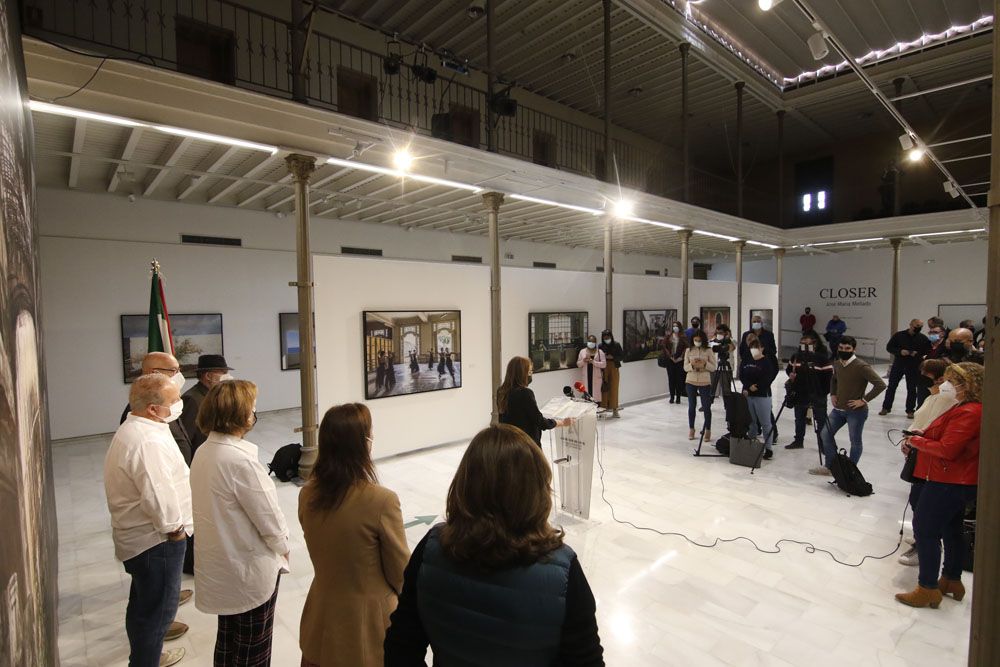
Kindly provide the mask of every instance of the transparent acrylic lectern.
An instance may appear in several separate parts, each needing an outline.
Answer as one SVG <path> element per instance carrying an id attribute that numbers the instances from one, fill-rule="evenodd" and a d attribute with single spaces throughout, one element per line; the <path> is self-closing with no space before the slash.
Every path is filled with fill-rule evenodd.
<path id="1" fill-rule="evenodd" d="M 559 495 L 560 509 L 581 518 L 589 518 L 597 429 L 597 404 L 580 400 L 572 400 L 565 396 L 553 398 L 540 409 L 546 418 L 559 419 L 570 417 L 576 420 L 572 426 L 554 429 L 553 433 L 556 444 L 555 461 L 559 469 Z"/>

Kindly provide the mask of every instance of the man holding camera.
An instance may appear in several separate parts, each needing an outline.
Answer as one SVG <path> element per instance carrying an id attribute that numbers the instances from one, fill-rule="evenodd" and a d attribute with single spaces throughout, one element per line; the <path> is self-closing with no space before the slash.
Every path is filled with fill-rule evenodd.
<path id="1" fill-rule="evenodd" d="M 792 442 L 784 447 L 788 449 L 799 449 L 804 447 L 807 413 L 812 407 L 814 424 L 818 446 L 822 451 L 822 441 L 820 435 L 827 419 L 827 397 L 833 372 L 833 366 L 825 347 L 821 345 L 815 333 L 802 335 L 799 346 L 799 351 L 793 354 L 786 368 L 787 377 L 785 405 L 794 408 L 795 435 Z"/>
<path id="2" fill-rule="evenodd" d="M 711 396 L 727 395 L 732 392 L 735 385 L 733 375 L 733 371 L 731 363 L 731 355 L 735 348 L 730 328 L 726 324 L 721 324 L 716 328 L 714 339 L 709 342 L 709 347 L 715 354 L 717 358 L 717 370 L 712 371 Z"/>

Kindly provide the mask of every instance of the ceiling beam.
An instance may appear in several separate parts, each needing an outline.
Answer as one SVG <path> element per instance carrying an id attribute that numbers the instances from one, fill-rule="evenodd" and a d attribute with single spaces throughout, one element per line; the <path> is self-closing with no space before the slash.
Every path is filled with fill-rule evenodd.
<path id="1" fill-rule="evenodd" d="M 208 156 L 199 167 L 200 170 L 210 173 L 215 172 L 241 149 L 235 146 L 224 147 L 220 146 L 214 152 L 214 159 L 212 155 Z M 192 176 L 184 180 L 178 188 L 177 199 L 182 201 L 186 198 L 206 180 L 207 176 Z"/>
<path id="2" fill-rule="evenodd" d="M 311 189 L 321 188 L 327 184 L 338 179 L 355 170 L 348 168 L 341 168 L 333 173 L 310 184 Z M 266 206 L 266 210 L 273 210 L 294 199 L 295 195 L 293 194 L 284 197 Z M 310 205 L 314 205 L 319 202 L 314 202 Z"/>
<path id="3" fill-rule="evenodd" d="M 144 189 L 143 196 L 148 197 L 152 195 L 155 190 L 187 149 L 193 144 L 194 139 L 190 137 L 184 137 L 174 141 L 172 147 L 168 149 L 161 157 L 162 164 L 158 169 L 157 173 L 149 180 Z M 162 159 L 165 155 L 166 159 Z"/>
<path id="4" fill-rule="evenodd" d="M 107 188 L 108 193 L 115 191 L 120 181 L 120 174 L 127 172 L 127 162 L 131 159 L 142 136 L 143 128 L 139 127 L 133 127 L 130 131 L 128 137 L 122 150 L 120 159 L 121 163 L 115 164 L 112 169 Z"/>
<path id="5" fill-rule="evenodd" d="M 75 120 L 72 150 L 73 154 L 79 154 L 83 153 L 87 125 L 87 121 L 82 118 L 76 118 Z M 68 178 L 68 189 L 74 189 L 77 187 L 79 175 L 80 161 L 77 157 L 70 158 L 70 164 Z"/>
<path id="6" fill-rule="evenodd" d="M 257 199 L 266 195 L 276 190 L 283 188 L 289 188 L 293 187 L 292 181 L 294 176 L 290 172 L 281 177 L 278 182 L 265 187 L 237 202 L 237 207 L 244 207 Z"/>
<path id="7" fill-rule="evenodd" d="M 254 179 L 266 171 L 272 168 L 279 158 L 283 158 L 283 154 L 280 150 L 278 153 L 271 155 L 265 155 L 261 161 L 242 175 L 228 175 L 227 177 L 235 179 L 230 184 L 225 186 L 209 196 L 208 203 L 216 203 L 232 192 L 247 185 L 242 179 Z"/>

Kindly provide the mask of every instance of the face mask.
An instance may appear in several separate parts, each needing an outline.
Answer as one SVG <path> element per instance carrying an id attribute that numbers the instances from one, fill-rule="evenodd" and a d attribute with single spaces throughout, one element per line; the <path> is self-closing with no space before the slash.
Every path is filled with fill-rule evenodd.
<path id="1" fill-rule="evenodd" d="M 934 343 L 940 340 L 940 334 L 933 333 L 929 333 L 927 337 L 933 343 Z"/>
<path id="2" fill-rule="evenodd" d="M 680 328 L 678 327 L 673 327 L 673 329 L 672 329 L 674 333 L 678 333 L 680 330 Z"/>
<path id="3" fill-rule="evenodd" d="M 923 327 L 921 326 L 919 326 L 914 329 L 915 334 L 916 333 L 920 333 L 921 332 Z"/>
<path id="4" fill-rule="evenodd" d="M 758 330 L 762 328 L 762 323 L 760 322 L 753 322 L 751 327 L 755 330 Z"/>
<path id="5" fill-rule="evenodd" d="M 252 411 L 252 416 L 251 429 L 255 426 L 258 421 L 256 410 Z"/>
<path id="6" fill-rule="evenodd" d="M 808 351 L 809 346 L 805 344 L 800 344 L 800 351 L 806 352 L 807 351 Z"/>
<path id="7" fill-rule="evenodd" d="M 702 341 L 700 340 L 694 340 L 693 343 L 695 347 L 701 347 L 702 345 Z"/>
<path id="8" fill-rule="evenodd" d="M 183 402 L 179 400 L 169 406 L 169 416 L 161 418 L 163 422 L 168 423 L 173 422 L 181 416 L 183 409 Z"/>
<path id="9" fill-rule="evenodd" d="M 184 384 L 186 379 L 180 371 L 169 378 L 170 380 L 179 391 L 182 390 Z"/>
<path id="10" fill-rule="evenodd" d="M 815 350 L 815 345 L 809 344 L 811 345 L 807 345 L 807 351 L 812 352 L 816 351 Z"/>
<path id="11" fill-rule="evenodd" d="M 528 375 L 526 383 L 526 386 L 531 384 L 533 379 L 532 375 Z"/>
<path id="12" fill-rule="evenodd" d="M 720 341 L 724 339 L 724 334 L 719 333 L 721 334 L 716 334 L 715 338 Z"/>
<path id="13" fill-rule="evenodd" d="M 808 309 L 805 309 L 805 314 L 807 315 L 811 313 L 810 309 L 806 308 Z"/>
<path id="14" fill-rule="evenodd" d="M 609 344 L 611 343 L 611 339 L 609 338 L 604 338 L 602 339 L 605 344 Z"/>
<path id="15" fill-rule="evenodd" d="M 588 342 L 587 345 L 588 348 L 592 350 L 596 348 L 596 343 L 594 342 Z"/>
<path id="16" fill-rule="evenodd" d="M 757 360 L 761 359 L 763 356 L 763 351 L 757 348 L 752 348 L 751 350 L 751 354 L 754 359 Z"/>
<path id="17" fill-rule="evenodd" d="M 218 380 L 220 382 L 231 381 L 235 379 L 231 374 L 227 373 L 221 375 Z"/>
<path id="18" fill-rule="evenodd" d="M 854 351 L 838 351 L 838 356 L 841 360 L 846 361 L 850 359 L 854 355 Z"/>
<path id="19" fill-rule="evenodd" d="M 924 375 L 920 375 L 917 379 L 917 384 L 924 388 L 928 388 L 932 387 L 935 383 L 934 379 Z"/>
<path id="20" fill-rule="evenodd" d="M 960 341 L 952 341 L 950 344 L 950 350 L 954 353 L 959 354 L 963 354 L 967 351 L 964 343 Z"/>

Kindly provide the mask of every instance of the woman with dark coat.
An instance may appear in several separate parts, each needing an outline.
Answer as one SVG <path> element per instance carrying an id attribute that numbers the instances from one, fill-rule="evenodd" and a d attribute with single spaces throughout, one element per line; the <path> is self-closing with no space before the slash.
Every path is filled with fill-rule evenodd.
<path id="1" fill-rule="evenodd" d="M 918 451 L 913 477 L 925 480 L 913 518 L 914 535 L 919 559 L 918 587 L 912 591 L 895 595 L 898 601 L 909 606 L 938 608 L 944 595 L 950 595 L 957 601 L 962 601 L 966 591 L 961 581 L 964 549 L 964 519 L 966 506 L 977 498 L 984 367 L 972 361 L 949 365 L 943 376 L 954 388 L 958 403 L 931 423 L 925 431 L 913 431 L 918 435 L 908 436 L 902 449 L 908 454 L 911 448 Z M 942 542 L 944 546 L 944 562 L 941 570 Z"/>
<path id="2" fill-rule="evenodd" d="M 596 617 L 596 602 L 574 550 L 564 543 L 564 532 L 548 522 L 552 506 L 551 469 L 543 454 L 520 429 L 500 424 L 479 432 L 466 450 L 447 495 L 447 522 L 436 526 L 418 544 L 406 568 L 402 592 L 384 640 L 386 667 L 424 665 L 428 645 L 433 651 L 435 665 L 481 665 L 602 667 L 604 663 Z"/>
<path id="3" fill-rule="evenodd" d="M 611 330 L 607 329 L 602 332 L 602 341 L 599 348 L 604 354 L 607 361 L 607 365 L 603 372 L 607 390 L 602 392 L 601 407 L 607 410 L 612 410 L 612 418 L 619 418 L 619 395 L 620 369 L 624 355 L 622 347 L 613 337 Z"/>
<path id="4" fill-rule="evenodd" d="M 670 397 L 669 402 L 680 404 L 682 396 L 686 396 L 684 361 L 685 352 L 688 347 L 688 339 L 680 322 L 675 321 L 669 334 L 663 340 L 662 351 L 666 354 L 667 362 L 668 386 Z"/>
<path id="5" fill-rule="evenodd" d="M 497 393 L 497 406 L 500 422 L 520 428 L 541 448 L 541 432 L 560 426 L 568 426 L 574 421 L 570 418 L 558 420 L 545 418 L 538 408 L 534 394 L 528 387 L 531 382 L 533 372 L 530 360 L 525 357 L 513 357 L 508 364 L 504 380 Z"/>

